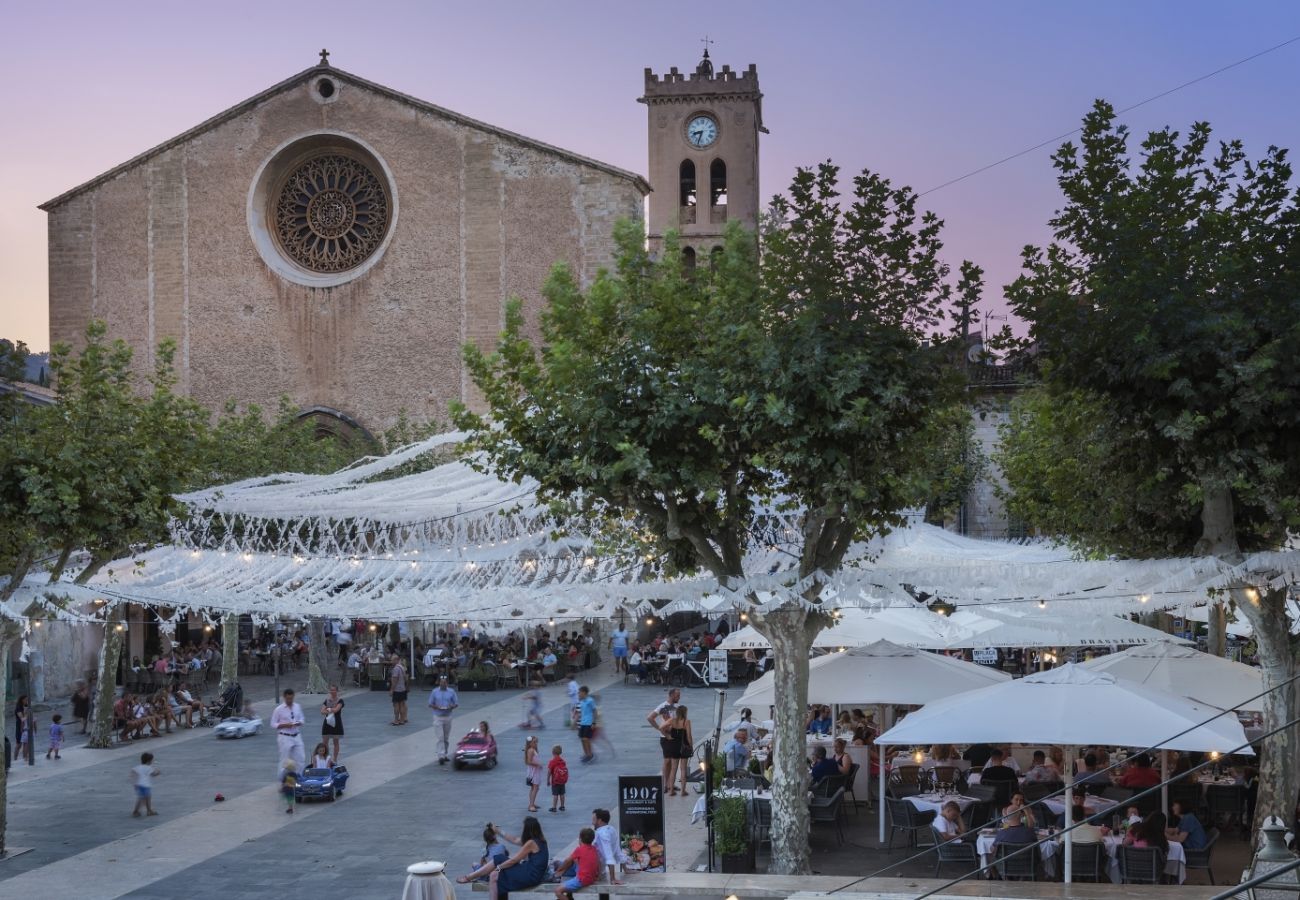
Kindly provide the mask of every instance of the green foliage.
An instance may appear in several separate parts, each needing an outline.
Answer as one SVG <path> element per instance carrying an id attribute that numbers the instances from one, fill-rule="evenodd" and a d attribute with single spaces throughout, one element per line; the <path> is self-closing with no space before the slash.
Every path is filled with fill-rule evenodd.
<path id="1" fill-rule="evenodd" d="M 242 408 L 234 401 L 228 401 L 221 415 L 214 424 L 208 437 L 203 465 L 195 474 L 194 487 L 225 483 L 251 477 L 287 471 L 314 473 L 335 471 L 374 449 L 369 446 L 351 448 L 339 440 L 319 437 L 311 420 L 299 418 L 299 411 L 287 397 L 282 397 L 274 418 L 269 421 L 263 409 L 256 404 L 247 404 Z"/>
<path id="2" fill-rule="evenodd" d="M 740 795 L 732 797 L 714 797 L 713 818 L 716 851 L 722 855 L 738 855 L 746 853 L 750 846 L 750 837 L 746 803 L 746 799 Z"/>
<path id="3" fill-rule="evenodd" d="M 940 222 L 915 212 L 915 194 L 868 172 L 854 179 L 852 197 L 841 203 L 835 166 L 799 171 L 787 197 L 773 201 L 760 262 L 754 236 L 733 223 L 709 270 L 685 271 L 675 235 L 667 235 L 660 259 L 649 256 L 639 226 L 622 222 L 616 229 L 617 263 L 584 291 L 566 266 L 557 266 L 545 285 L 540 344 L 529 340 L 518 301 L 508 307 L 505 331 L 493 355 L 467 346 L 466 362 L 492 413 L 489 420 L 456 405 L 453 418 L 498 473 L 539 480 L 544 497 L 572 503 L 579 514 L 634 526 L 636 547 L 667 572 L 706 569 L 722 577 L 739 576 L 757 505 L 773 501 L 806 510 L 799 574 L 837 569 L 853 538 L 880 533 L 902 522 L 901 510 L 929 496 L 937 477 L 920 471 L 941 414 L 955 399 L 957 386 L 936 333 L 952 294 L 946 266 L 938 260 Z"/>
<path id="4" fill-rule="evenodd" d="M 1228 529 L 1242 549 L 1276 546 L 1300 521 L 1300 374 L 1291 357 L 1300 335 L 1300 217 L 1285 151 L 1273 147 L 1259 160 L 1249 161 L 1237 140 L 1212 145 L 1209 125 L 1197 122 L 1185 137 L 1167 128 L 1146 137 L 1137 162 L 1129 158 L 1129 136 L 1109 105 L 1099 101 L 1084 120 L 1079 147 L 1067 142 L 1053 158 L 1067 203 L 1051 221 L 1057 239 L 1049 248 L 1026 247 L 1023 276 L 1008 289 L 1014 310 L 1030 324 L 1030 337 L 1051 365 L 1046 379 L 1065 408 L 1055 413 L 1040 406 L 1018 423 L 1009 436 L 1029 442 L 1011 450 L 1011 473 L 1034 471 L 1015 462 L 1034 448 L 1055 455 L 1038 471 L 1053 476 L 1037 487 L 1018 474 L 1010 480 L 1014 492 L 1040 492 L 1025 508 L 1040 517 L 1048 503 L 1073 512 L 1039 521 L 1092 545 L 1123 552 L 1192 552 L 1201 532 L 1197 519 L 1207 498 L 1230 496 Z M 1066 425 L 1112 452 L 1104 467 L 1089 447 L 1075 445 L 1083 460 L 1070 460 L 1068 444 L 1050 433 L 1064 416 Z M 1093 515 L 1113 517 L 1095 528 L 1087 521 L 1085 497 L 1100 502 Z M 1165 509 L 1161 522 L 1136 521 L 1128 516 L 1158 514 Z M 1111 485 L 1087 484 L 1103 471 Z M 1137 493 L 1128 503 L 1119 495 L 1130 489 Z"/>

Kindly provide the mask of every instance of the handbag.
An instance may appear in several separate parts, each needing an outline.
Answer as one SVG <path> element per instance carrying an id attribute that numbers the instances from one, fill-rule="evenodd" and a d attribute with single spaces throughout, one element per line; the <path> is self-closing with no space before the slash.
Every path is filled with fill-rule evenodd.
<path id="1" fill-rule="evenodd" d="M 332 728 L 336 726 L 336 720 L 335 715 L 332 711 L 331 713 L 327 714 L 325 718 L 325 724 Z"/>

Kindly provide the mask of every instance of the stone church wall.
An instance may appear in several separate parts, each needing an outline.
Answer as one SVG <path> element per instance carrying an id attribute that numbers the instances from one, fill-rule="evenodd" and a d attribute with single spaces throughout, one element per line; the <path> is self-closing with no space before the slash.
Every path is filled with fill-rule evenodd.
<path id="1" fill-rule="evenodd" d="M 429 110 L 341 78 L 328 104 L 312 94 L 310 81 L 288 88 L 101 183 L 49 207 L 51 340 L 76 343 L 90 317 L 104 318 L 112 335 L 130 341 L 142 372 L 152 363 L 152 348 L 166 335 L 177 339 L 181 387 L 209 408 L 218 409 L 230 398 L 274 408 L 283 393 L 302 409 L 325 407 L 342 411 L 373 431 L 385 428 L 404 410 L 415 419 L 444 418 L 451 399 L 474 399 L 459 356 L 464 341 L 490 346 L 500 329 L 506 296 L 520 295 L 534 324 L 541 306 L 540 286 L 554 262 L 568 262 L 588 280 L 611 259 L 613 223 L 620 218 L 641 219 L 643 199 L 639 184 L 593 165 Z M 292 283 L 267 266 L 249 234 L 249 190 L 262 164 L 294 137 L 322 131 L 336 132 L 371 147 L 391 173 L 399 206 L 391 240 L 374 266 L 346 284 L 321 289 Z"/>

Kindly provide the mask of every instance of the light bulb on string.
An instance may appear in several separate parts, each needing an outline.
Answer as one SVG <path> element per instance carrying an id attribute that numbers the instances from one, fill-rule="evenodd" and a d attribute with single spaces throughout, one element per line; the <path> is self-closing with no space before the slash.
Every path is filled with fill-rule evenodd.
<path id="1" fill-rule="evenodd" d="M 1040 609 L 1046 609 L 1046 604 L 1045 599 L 1041 599 L 1037 602 Z"/>

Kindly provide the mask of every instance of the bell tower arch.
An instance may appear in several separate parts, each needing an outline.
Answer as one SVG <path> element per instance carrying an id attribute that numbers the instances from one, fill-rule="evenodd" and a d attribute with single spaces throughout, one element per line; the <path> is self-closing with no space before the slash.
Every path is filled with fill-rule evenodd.
<path id="1" fill-rule="evenodd" d="M 693 73 L 683 74 L 675 66 L 660 77 L 647 67 L 642 101 L 648 108 L 648 170 L 652 189 L 648 203 L 648 237 L 652 251 L 658 249 L 666 230 L 678 230 L 683 246 L 693 248 L 698 259 L 709 259 L 712 249 L 720 244 L 728 221 L 737 221 L 756 231 L 760 204 L 759 179 L 759 133 L 768 133 L 762 122 L 760 88 L 754 63 L 741 73 L 725 65 L 715 72 L 707 47 Z"/>

